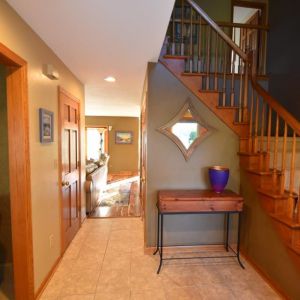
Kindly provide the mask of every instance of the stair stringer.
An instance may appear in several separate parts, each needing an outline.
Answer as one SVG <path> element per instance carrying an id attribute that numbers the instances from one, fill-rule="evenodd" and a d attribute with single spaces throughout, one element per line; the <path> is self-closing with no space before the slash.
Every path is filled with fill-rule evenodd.
<path id="1" fill-rule="evenodd" d="M 244 138 L 248 137 L 249 131 L 249 125 L 242 125 L 234 123 L 235 118 L 236 110 L 235 108 L 219 108 L 219 92 L 212 91 L 204 92 L 199 90 L 201 86 L 202 78 L 201 76 L 183 76 L 184 66 L 185 63 L 183 59 L 177 58 L 166 58 L 162 56 L 159 58 L 159 62 L 169 71 L 204 104 L 221 120 L 232 130 L 240 137 Z"/>
<path id="2" fill-rule="evenodd" d="M 288 202 L 288 195 L 276 196 L 272 195 L 272 191 L 275 191 L 279 184 L 280 174 L 273 175 L 266 173 L 255 173 L 254 170 L 258 168 L 260 156 L 256 156 L 257 162 L 251 155 L 247 156 L 243 156 L 240 160 L 241 168 L 246 175 L 253 188 L 257 194 L 257 198 L 259 199 L 261 207 L 269 217 L 273 225 L 273 227 L 283 244 L 284 244 L 289 255 L 292 260 L 298 268 L 299 276 L 300 274 L 300 224 L 286 220 L 283 216 L 287 212 Z M 251 170 L 249 170 L 249 166 L 251 166 Z"/>

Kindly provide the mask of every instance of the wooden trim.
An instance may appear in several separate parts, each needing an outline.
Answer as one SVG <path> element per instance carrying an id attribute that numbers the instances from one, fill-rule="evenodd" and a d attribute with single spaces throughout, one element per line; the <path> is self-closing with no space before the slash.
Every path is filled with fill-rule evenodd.
<path id="1" fill-rule="evenodd" d="M 65 95 L 78 103 L 78 127 L 79 125 L 78 133 L 78 137 L 79 161 L 79 200 L 80 210 L 79 221 L 80 227 L 82 223 L 82 215 L 81 211 L 82 203 L 81 195 L 82 187 L 81 185 L 82 181 L 81 170 L 82 172 L 81 151 L 81 105 L 80 100 L 76 98 L 71 94 L 60 86 L 58 86 L 58 173 L 59 187 L 62 180 L 62 141 L 61 130 L 62 126 L 61 121 L 62 114 L 61 107 L 61 94 Z M 60 187 L 59 197 L 60 205 L 60 212 L 61 216 L 60 219 L 60 223 L 61 239 L 60 237 L 61 245 L 61 256 L 65 251 L 64 247 L 63 230 L 63 224 L 62 220 L 63 216 L 62 199 L 62 192 Z"/>
<path id="2" fill-rule="evenodd" d="M 48 273 L 46 277 L 42 282 L 39 288 L 35 294 L 35 299 L 39 299 L 49 283 L 57 269 L 61 261 L 63 256 L 61 254 L 57 259 L 52 267 Z"/>
<path id="3" fill-rule="evenodd" d="M 241 249 L 241 254 L 242 254 L 244 258 L 267 283 L 274 289 L 277 294 L 285 299 L 289 299 L 287 295 L 285 293 L 279 286 L 278 284 L 273 281 L 271 277 L 266 274 L 263 270 L 251 257 L 246 254 L 244 250 Z"/>
<path id="4" fill-rule="evenodd" d="M 27 65 L 27 62 L 20 57 L 4 45 L 1 42 L 0 44 L 0 63 L 6 66 L 22 67 L 23 66 Z"/>
<path id="5" fill-rule="evenodd" d="M 7 106 L 8 128 L 9 166 L 10 190 L 11 212 L 12 236 L 13 257 L 14 283 L 15 295 L 16 299 L 33 299 L 34 293 L 33 258 L 32 231 L 31 204 L 30 158 L 29 147 L 29 126 L 28 95 L 27 62 L 21 58 L 2 44 L 0 42 L 0 62 L 6 66 L 7 70 L 7 75 L 6 79 L 7 85 Z"/>

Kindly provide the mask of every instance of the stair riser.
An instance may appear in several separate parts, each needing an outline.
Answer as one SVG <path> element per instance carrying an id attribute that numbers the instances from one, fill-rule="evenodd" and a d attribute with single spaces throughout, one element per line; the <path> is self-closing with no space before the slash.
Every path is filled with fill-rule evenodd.
<path id="1" fill-rule="evenodd" d="M 268 213 L 274 214 L 279 213 L 283 213 L 283 212 L 287 213 L 287 206 L 288 200 L 286 199 L 275 199 L 266 195 L 260 194 L 260 199 L 262 200 L 262 204 Z"/>
<path id="2" fill-rule="evenodd" d="M 296 230 L 296 229 L 291 228 L 284 224 L 275 220 L 274 221 L 275 226 L 282 237 L 285 243 L 289 246 L 294 247 L 299 249 L 300 247 L 300 229 Z"/>
<path id="3" fill-rule="evenodd" d="M 259 167 L 259 157 L 257 156 L 250 157 L 248 156 L 240 156 L 240 163 L 243 168 L 248 169 L 254 169 Z"/>

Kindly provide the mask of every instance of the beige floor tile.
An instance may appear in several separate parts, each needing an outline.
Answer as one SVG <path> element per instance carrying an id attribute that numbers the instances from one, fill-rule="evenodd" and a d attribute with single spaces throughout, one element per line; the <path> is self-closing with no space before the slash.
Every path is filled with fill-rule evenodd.
<path id="1" fill-rule="evenodd" d="M 41 298 L 45 300 L 80 299 L 84 300 L 95 299 L 111 300 L 148 299 L 155 300 L 206 299 L 211 300 L 218 299 L 254 299 L 262 300 L 269 299 L 280 299 L 248 263 L 244 261 L 246 269 L 242 270 L 235 260 L 221 261 L 213 259 L 191 260 L 179 260 L 165 261 L 160 274 L 156 274 L 159 263 L 159 256 L 145 255 L 144 250 L 144 233 L 143 222 L 138 218 L 87 219 L 67 250 L 56 271 L 45 290 Z"/>
<path id="2" fill-rule="evenodd" d="M 200 285 L 198 285 L 198 286 L 201 299 L 206 300 L 220 300 L 220 299 L 220 295 L 222 297 L 221 299 L 224 300 L 231 300 L 236 299 L 236 298 L 233 292 L 228 287 L 225 283 L 204 283 Z"/>
<path id="3" fill-rule="evenodd" d="M 98 292 L 95 296 L 95 300 L 129 300 L 130 298 L 130 290 L 127 286 L 127 288 L 117 288 L 117 287 L 113 290 L 105 288 L 104 288 L 100 291 L 99 289 Z"/>
<path id="4" fill-rule="evenodd" d="M 162 289 L 148 290 L 132 290 L 130 300 L 165 300 L 166 298 L 164 290 L 161 288 Z"/>
<path id="5" fill-rule="evenodd" d="M 94 294 L 89 294 L 91 295 L 74 295 L 62 297 L 61 296 L 60 300 L 94 300 Z"/>
<path id="6" fill-rule="evenodd" d="M 165 290 L 165 294 L 166 300 L 200 300 L 202 299 L 198 288 L 196 287 L 166 287 Z M 221 299 L 223 300 L 223 298 L 218 298 Z"/>
<path id="7" fill-rule="evenodd" d="M 78 271 L 70 273 L 68 277 L 65 279 L 63 288 L 61 291 L 61 297 L 64 296 L 72 295 L 85 294 L 90 294 L 95 293 L 98 280 L 100 274 L 100 270 L 99 272 L 95 272 L 94 270 L 80 270 L 82 271 Z"/>

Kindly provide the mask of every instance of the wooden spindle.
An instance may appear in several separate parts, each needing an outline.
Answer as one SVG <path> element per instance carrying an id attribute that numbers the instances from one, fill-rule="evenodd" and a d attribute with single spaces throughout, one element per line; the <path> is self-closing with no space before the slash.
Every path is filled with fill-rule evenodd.
<path id="1" fill-rule="evenodd" d="M 268 117 L 268 126 L 267 141 L 267 153 L 270 153 L 271 139 L 271 134 L 272 118 L 272 110 L 269 106 Z"/>
<path id="2" fill-rule="evenodd" d="M 283 142 L 282 159 L 281 176 L 280 194 L 283 194 L 285 189 L 285 179 L 286 173 L 285 175 L 286 169 L 286 153 L 287 135 L 287 124 L 288 123 L 284 122 L 284 131 Z"/>
<path id="3" fill-rule="evenodd" d="M 192 12 L 193 10 L 191 6 L 190 17 L 190 41 L 189 54 L 191 60 L 193 57 L 193 14 Z"/>
<path id="4" fill-rule="evenodd" d="M 218 88 L 218 67 L 217 69 L 218 61 L 218 35 L 216 32 L 215 47 L 215 62 L 214 66 L 215 70 L 213 71 L 215 71 L 214 76 L 214 90 L 217 90 Z"/>
<path id="5" fill-rule="evenodd" d="M 235 64 L 236 54 L 233 50 L 232 66 L 231 83 L 231 93 L 230 100 L 231 106 L 234 106 L 234 92 L 235 76 Z"/>
<path id="6" fill-rule="evenodd" d="M 184 56 L 185 52 L 183 31 L 184 25 L 184 0 L 181 0 L 181 55 Z"/>
<path id="7" fill-rule="evenodd" d="M 298 196 L 297 205 L 297 222 L 300 223 L 300 186 L 299 188 Z"/>
<path id="8" fill-rule="evenodd" d="M 175 55 L 176 54 L 175 51 L 176 53 L 175 40 L 175 14 L 173 9 L 172 16 L 172 40 L 171 53 L 172 51 L 171 55 Z"/>
<path id="9" fill-rule="evenodd" d="M 263 153 L 264 149 L 264 139 L 265 123 L 265 111 L 266 105 L 264 102 L 262 108 L 261 126 L 261 130 L 260 145 L 260 152 Z"/>
<path id="10" fill-rule="evenodd" d="M 248 148 L 250 152 L 253 152 L 253 117 L 254 101 L 254 90 L 252 90 L 251 100 L 250 109 L 250 120 L 249 129 L 249 133 Z"/>
<path id="11" fill-rule="evenodd" d="M 223 85 L 222 92 L 223 90 L 222 99 L 222 105 L 225 106 L 226 106 L 226 79 L 227 63 L 227 48 L 228 48 L 226 44 L 225 43 L 224 41 L 224 57 L 223 68 L 224 66 L 223 71 Z"/>
<path id="12" fill-rule="evenodd" d="M 277 171 L 278 153 L 278 148 L 279 136 L 278 138 L 279 132 L 279 117 L 277 112 L 276 115 L 276 128 L 275 132 L 274 149 L 273 167 L 273 174 L 275 179 L 276 173 L 277 175 Z"/>
<path id="13" fill-rule="evenodd" d="M 243 59 L 239 58 L 239 66 L 240 78 L 239 95 L 239 102 L 238 100 L 239 106 L 239 121 L 241 122 L 243 119 L 243 87 L 243 75 L 242 60 Z"/>
<path id="14" fill-rule="evenodd" d="M 259 114 L 259 97 L 260 96 L 256 95 L 256 100 L 255 117 L 255 121 L 254 138 L 254 153 L 257 153 L 258 149 L 258 128 L 259 118 L 258 120 Z"/>
<path id="15" fill-rule="evenodd" d="M 294 197 L 295 171 L 295 165 L 296 147 L 296 134 L 297 133 L 293 132 L 292 149 L 291 163 L 290 170 L 290 175 L 289 192 L 288 209 L 288 213 L 291 218 L 295 217 L 294 216 L 295 201 Z"/>
<path id="16" fill-rule="evenodd" d="M 199 21 L 199 25 L 198 40 L 198 62 L 197 66 L 198 65 L 197 69 L 198 73 L 201 73 L 201 65 L 202 59 L 201 55 L 202 39 L 201 41 L 202 37 L 201 33 L 202 27 L 202 23 L 201 25 L 202 19 L 200 15 Z"/>
<path id="17" fill-rule="evenodd" d="M 210 49 L 211 33 L 211 27 L 209 26 L 207 26 L 207 32 L 208 30 L 207 37 L 207 55 L 206 74 L 207 72 L 206 79 L 206 89 L 209 90 L 210 83 L 209 85 L 210 77 Z"/>
<path id="18" fill-rule="evenodd" d="M 249 70 L 248 66 L 248 62 L 246 60 L 244 63 L 244 85 L 243 102 L 243 114 L 242 119 L 243 117 L 243 122 L 247 122 L 248 120 L 248 70 Z"/>

